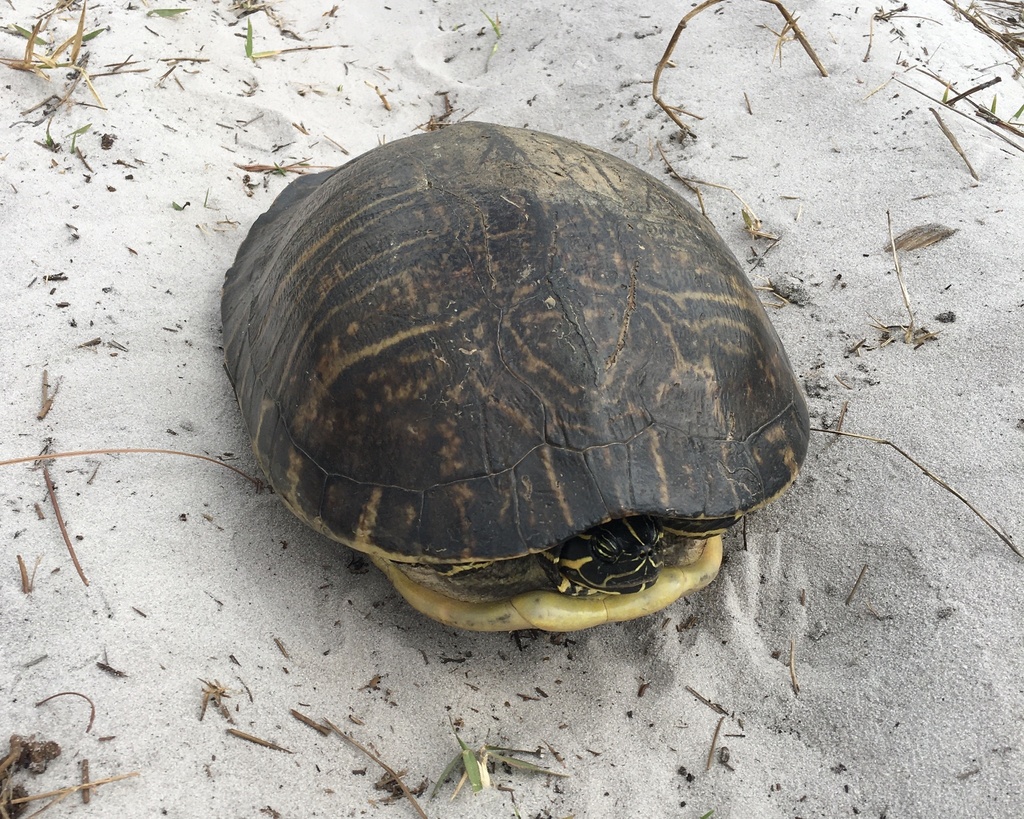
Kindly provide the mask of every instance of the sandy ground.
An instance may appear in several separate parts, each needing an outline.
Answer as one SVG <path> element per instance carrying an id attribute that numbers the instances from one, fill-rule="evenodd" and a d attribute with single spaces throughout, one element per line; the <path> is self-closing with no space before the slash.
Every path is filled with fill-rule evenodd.
<path id="1" fill-rule="evenodd" d="M 88 69 L 105 110 L 81 82 L 66 105 L 32 107 L 70 86 L 66 68 L 41 77 L 0 66 L 0 300 L 0 458 L 104 447 L 160 447 L 208 454 L 256 469 L 221 361 L 219 289 L 241 239 L 289 178 L 238 166 L 336 165 L 384 141 L 409 135 L 452 104 L 452 116 L 531 127 L 586 141 L 663 176 L 659 145 L 678 173 L 735 188 L 781 242 L 750 239 L 731 194 L 703 185 L 706 210 L 760 287 L 772 283 L 791 303 L 763 295 L 809 397 L 813 424 L 890 438 L 943 477 L 1019 541 L 1024 540 L 1023 138 L 987 129 L 966 100 L 940 112 L 978 174 L 975 181 L 930 112 L 950 82 L 957 94 L 998 75 L 1002 83 L 970 97 L 1008 120 L 1024 101 L 1010 55 L 940 0 L 913 0 L 893 19 L 872 21 L 873 4 L 793 2 L 830 77 L 822 78 L 796 42 L 774 53 L 782 18 L 767 3 L 731 1 L 699 17 L 684 34 L 661 89 L 668 100 L 704 116 L 687 142 L 651 99 L 651 75 L 685 6 L 608 1 L 566 7 L 536 0 L 483 7 L 500 25 L 500 42 L 476 0 L 292 1 L 244 17 L 227 3 L 198 2 L 179 17 L 148 16 L 145 4 L 99 1 L 86 11 Z M 497 768 L 492 791 L 420 798 L 430 817 L 605 817 L 1020 816 L 1024 802 L 1024 653 L 1020 612 L 1024 564 L 960 502 L 886 447 L 818 434 L 794 490 L 727 536 L 727 559 L 717 583 L 656 617 L 569 635 L 458 633 L 412 612 L 376 571 L 302 527 L 277 501 L 217 466 L 157 455 L 92 456 L 50 465 L 60 503 L 89 586 L 79 580 L 61 538 L 40 472 L 23 465 L 0 471 L 0 732 L 56 740 L 64 750 L 43 775 L 15 774 L 32 794 L 77 782 L 86 758 L 92 779 L 139 773 L 51 809 L 49 816 L 211 817 L 416 816 L 412 805 L 375 788 L 381 769 L 357 749 L 294 720 L 289 709 L 334 722 L 401 772 L 409 787 L 432 786 L 457 750 L 451 720 L 467 742 L 537 750 L 565 779 Z M 882 326 L 908 321 L 887 242 L 887 211 L 896 231 L 938 222 L 957 231 L 939 244 L 900 256 L 917 323 L 939 334 L 921 345 L 880 344 Z M 17 59 L 26 43 L 6 26 L 30 27 L 44 6 L 13 0 L 0 6 L 0 55 Z M 75 32 L 80 5 L 50 20 L 51 48 Z M 202 680 L 221 682 L 231 695 L 205 712 Z M 324 46 L 251 60 L 244 54 L 247 21 L 256 52 Z M 227 735 L 230 726 L 279 744 L 287 753 Z M 34 572 L 34 591 L 23 593 L 16 555 Z M 54 402 L 38 421 L 44 370 Z"/>

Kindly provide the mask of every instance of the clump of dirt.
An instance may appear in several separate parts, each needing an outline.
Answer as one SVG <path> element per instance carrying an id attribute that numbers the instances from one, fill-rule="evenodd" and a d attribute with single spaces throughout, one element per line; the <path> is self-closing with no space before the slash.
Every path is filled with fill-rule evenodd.
<path id="1" fill-rule="evenodd" d="M 0 763 L 0 819 L 17 819 L 28 807 L 27 803 L 14 804 L 14 800 L 24 799 L 29 794 L 24 786 L 13 782 L 13 776 L 16 771 L 26 769 L 33 774 L 43 773 L 51 761 L 59 756 L 61 752 L 59 744 L 53 741 L 37 740 L 35 736 L 25 737 L 15 734 L 10 737 L 8 754 Z"/>

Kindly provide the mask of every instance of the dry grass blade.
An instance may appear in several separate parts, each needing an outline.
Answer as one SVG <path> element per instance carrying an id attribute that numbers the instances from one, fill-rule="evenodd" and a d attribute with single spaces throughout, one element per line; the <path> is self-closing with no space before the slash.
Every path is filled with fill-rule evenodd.
<path id="1" fill-rule="evenodd" d="M 258 491 L 262 491 L 263 485 L 262 480 L 252 476 L 234 466 L 212 457 L 195 453 L 155 448 L 114 448 L 110 449 L 84 450 L 28 456 L 0 461 L 0 467 L 15 465 L 25 463 L 33 463 L 55 459 L 82 457 L 100 455 L 129 454 L 159 454 L 192 458 L 209 462 L 230 470 L 252 483 Z"/>
<path id="2" fill-rule="evenodd" d="M 325 169 L 332 166 L 311 166 L 308 159 L 304 159 L 287 165 L 278 165 L 280 164 L 269 165 L 256 163 L 245 165 L 235 163 L 236 167 L 250 173 L 272 173 L 280 175 L 285 175 L 288 173 L 293 173 L 299 175 L 305 174 L 308 170 Z"/>
<path id="3" fill-rule="evenodd" d="M 343 732 L 327 718 L 323 720 L 338 736 L 364 754 L 383 769 L 396 783 L 422 819 L 428 819 L 427 815 L 397 772 L 370 750 L 349 735 Z"/>
<path id="4" fill-rule="evenodd" d="M 762 222 L 756 214 L 743 198 L 734 189 L 722 184 L 686 177 L 678 173 L 669 161 L 659 142 L 658 150 L 671 176 L 686 185 L 695 192 L 699 191 L 695 186 L 701 185 L 727 191 L 734 196 L 741 205 L 741 212 L 745 227 L 753 238 L 761 238 L 778 241 L 779 237 L 767 232 L 762 229 Z"/>
<path id="5" fill-rule="evenodd" d="M 44 420 L 52 407 L 56 394 L 56 390 L 52 393 L 49 391 L 51 386 L 48 379 L 48 371 L 44 368 L 42 377 L 41 394 L 41 403 L 39 412 L 37 414 L 37 420 Z"/>
<path id="6" fill-rule="evenodd" d="M 954 489 L 945 481 L 919 462 L 903 449 L 893 442 L 889 440 L 866 435 L 842 431 L 811 427 L 811 431 L 862 440 L 890 447 L 912 464 L 922 471 L 924 475 L 958 499 L 996 535 L 1001 541 L 1020 557 L 1024 559 L 1024 554 L 1016 545 L 1010 535 L 992 523 L 961 493 Z"/>
<path id="7" fill-rule="evenodd" d="M 60 801 L 72 794 L 86 789 L 91 790 L 103 785 L 139 776 L 139 772 L 129 772 L 129 773 L 117 775 L 81 784 L 43 793 L 12 799 L 10 804 L 17 805 L 54 797 L 56 801 Z"/>
<path id="8" fill-rule="evenodd" d="M 935 108 L 929 108 L 937 121 L 940 128 L 954 149 L 961 157 L 965 163 L 971 176 L 978 182 L 979 176 L 971 164 L 964 150 L 959 143 L 956 137 L 944 122 L 938 112 Z"/>
<path id="9" fill-rule="evenodd" d="M 998 76 L 976 85 L 964 92 L 963 92 L 946 101 L 946 106 L 952 106 L 957 102 L 968 97 L 977 92 L 993 86 L 1001 82 L 1002 78 Z"/>
<path id="10" fill-rule="evenodd" d="M 724 716 L 728 715 L 728 711 L 721 705 L 710 700 L 702 695 L 690 686 L 686 686 L 686 690 L 701 702 L 717 713 Z"/>
<path id="11" fill-rule="evenodd" d="M 891 213 L 886 211 L 890 244 L 894 261 L 897 277 L 901 290 L 902 295 L 909 319 L 909 323 L 904 329 L 904 340 L 907 344 L 915 338 L 915 321 L 913 311 L 910 303 L 910 299 L 900 264 L 893 232 Z"/>
<path id="12" fill-rule="evenodd" d="M 212 702 L 214 706 L 229 723 L 235 724 L 226 705 L 224 704 L 223 699 L 231 697 L 230 693 L 226 687 L 220 684 L 218 680 L 208 681 L 200 678 L 199 681 L 203 683 L 201 711 L 199 721 L 203 721 L 209 705 Z"/>

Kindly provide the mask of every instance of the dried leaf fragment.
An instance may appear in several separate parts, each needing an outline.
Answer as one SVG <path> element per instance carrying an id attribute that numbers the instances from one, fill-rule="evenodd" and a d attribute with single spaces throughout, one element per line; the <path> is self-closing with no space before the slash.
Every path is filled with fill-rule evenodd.
<path id="1" fill-rule="evenodd" d="M 918 250 L 938 243 L 955 234 L 958 230 L 938 223 L 928 223 L 908 229 L 895 238 L 895 250 L 900 252 Z M 882 249 L 886 252 L 892 252 L 892 245 L 888 244 Z"/>

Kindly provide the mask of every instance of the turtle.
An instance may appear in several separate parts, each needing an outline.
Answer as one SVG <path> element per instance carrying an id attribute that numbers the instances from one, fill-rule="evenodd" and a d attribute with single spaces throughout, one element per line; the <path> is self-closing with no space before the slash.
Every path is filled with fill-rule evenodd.
<path id="1" fill-rule="evenodd" d="M 334 170 L 301 176 L 289 184 L 251 228 L 226 276 L 221 298 L 225 362 L 256 459 L 286 507 L 313 529 L 369 557 L 413 608 L 447 625 L 470 630 L 573 630 L 649 615 L 713 581 L 721 565 L 723 532 L 746 514 L 777 498 L 794 480 L 807 452 L 809 424 L 805 400 L 781 342 L 741 266 L 707 219 L 664 184 L 623 159 L 556 135 L 487 123 L 463 122 L 382 144 Z"/>

